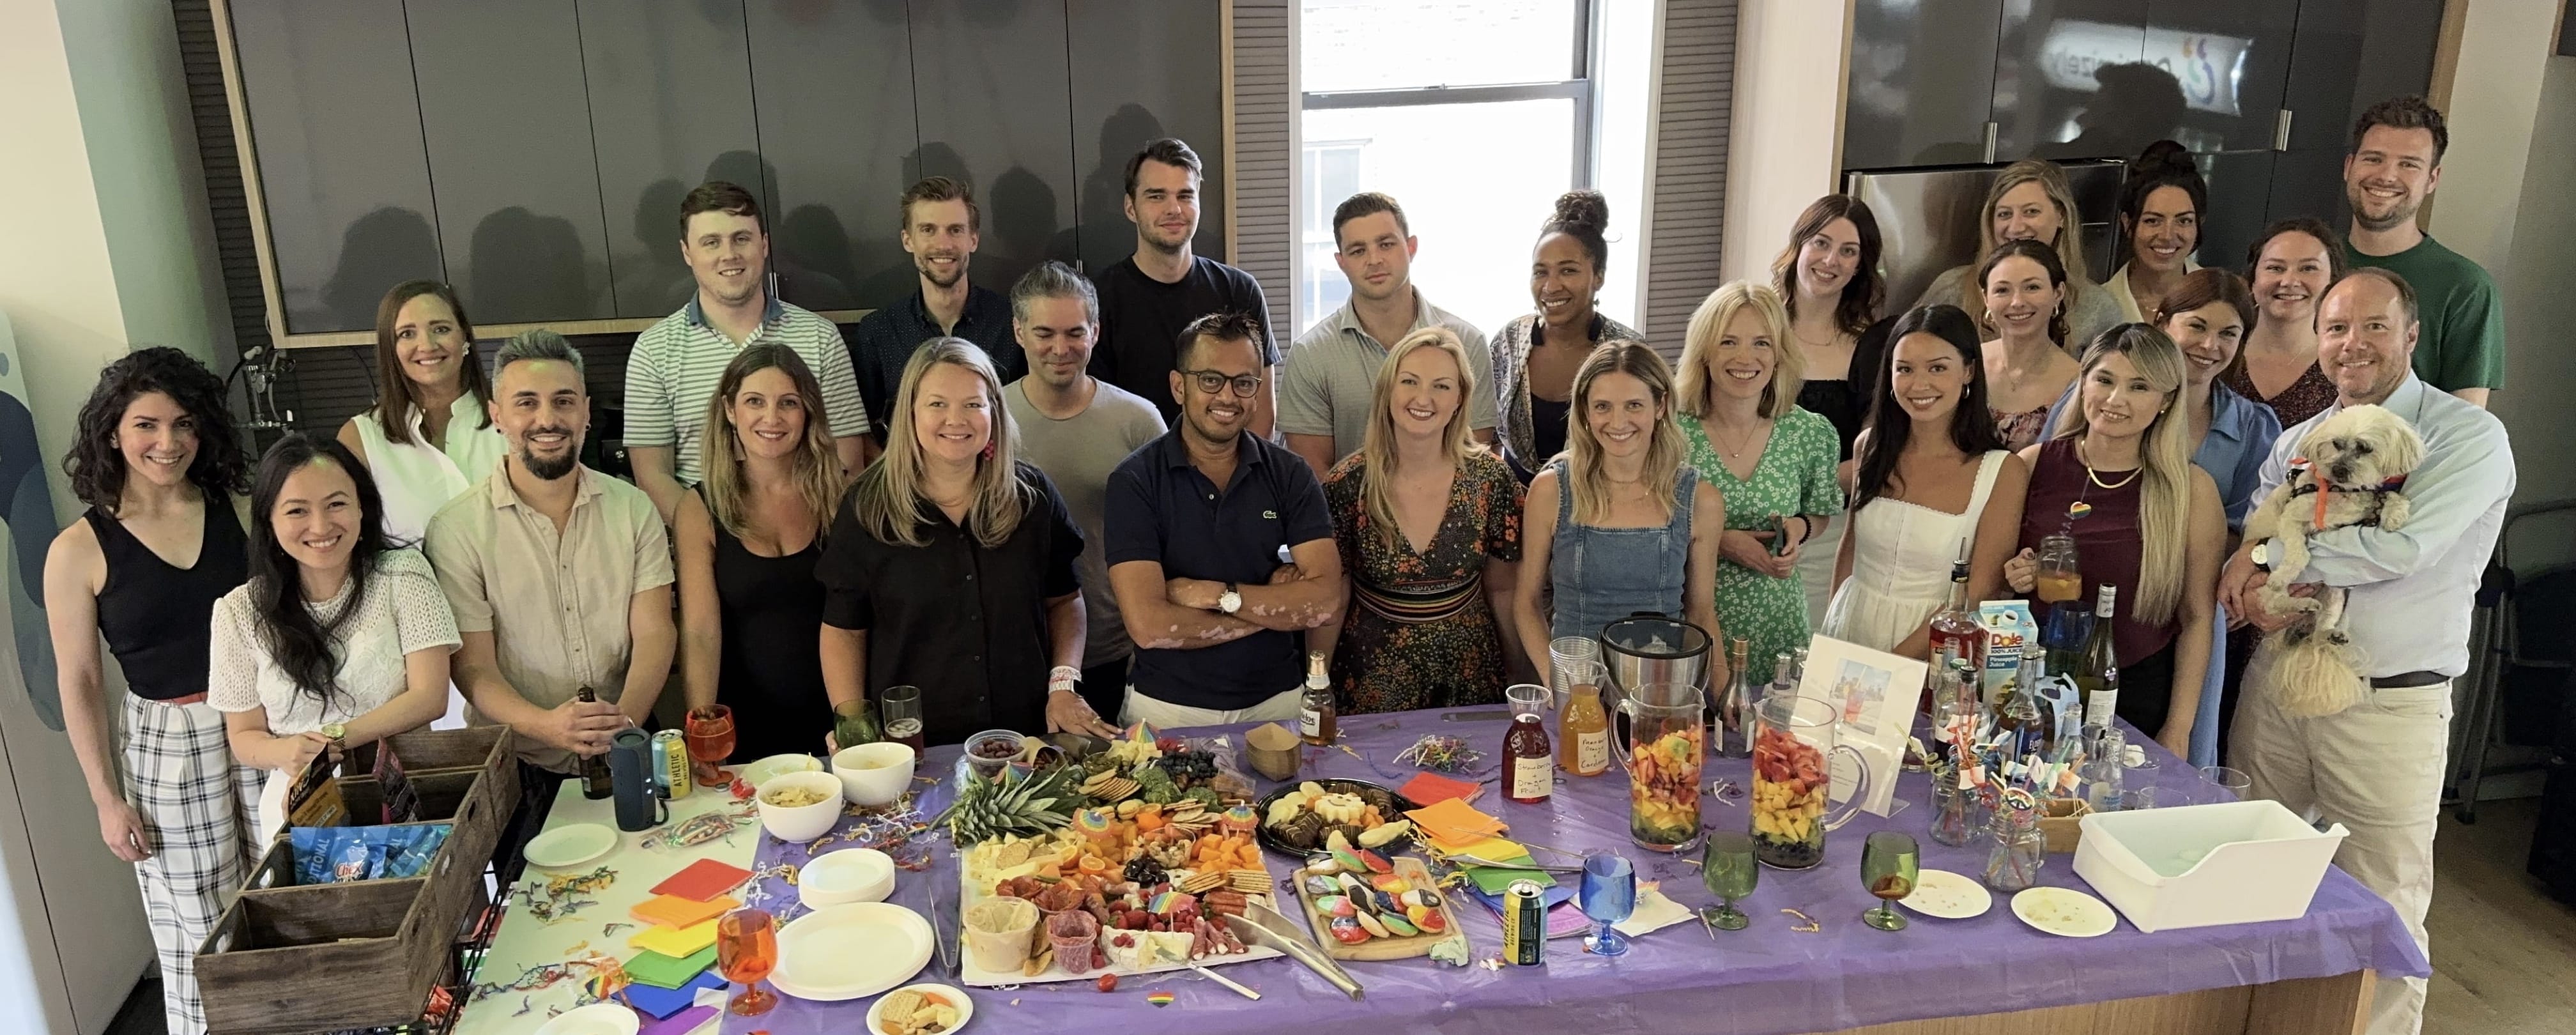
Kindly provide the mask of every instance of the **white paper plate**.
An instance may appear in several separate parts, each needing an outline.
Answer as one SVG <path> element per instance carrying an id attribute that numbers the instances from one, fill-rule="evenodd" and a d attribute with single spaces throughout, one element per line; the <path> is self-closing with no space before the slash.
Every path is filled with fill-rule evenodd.
<path id="1" fill-rule="evenodd" d="M 914 991 L 937 995 L 958 1007 L 958 1022 L 941 1034 L 946 1035 L 964 1028 L 971 1020 L 974 1010 L 971 998 L 961 990 L 945 984 L 921 983 L 905 986 L 894 991 Z M 882 1035 L 882 1008 L 891 991 L 886 997 L 880 997 L 870 1008 L 865 1018 L 865 1030 L 872 1035 Z"/>
<path id="2" fill-rule="evenodd" d="M 640 1027 L 640 1016 L 631 1008 L 614 1002 L 600 1002 L 577 1008 L 552 1018 L 536 1030 L 535 1035 L 637 1035 Z"/>
<path id="3" fill-rule="evenodd" d="M 916 912 L 897 905 L 879 902 L 837 905 L 814 911 L 787 924 L 778 934 L 779 965 L 769 979 L 778 990 L 803 1000 L 832 1002 L 849 1000 L 884 992 L 908 981 L 926 965 L 935 949 L 932 926 Z"/>
<path id="4" fill-rule="evenodd" d="M 591 861 L 610 852 L 618 845 L 618 833 L 609 827 L 597 824 L 573 824 L 547 831 L 532 839 L 525 846 L 523 856 L 527 863 L 544 868 L 560 869 Z"/>
<path id="5" fill-rule="evenodd" d="M 1967 919 L 1983 915 L 1991 908 L 1992 896 L 1980 883 L 1963 875 L 1946 870 L 1921 869 L 1913 892 L 1897 903 L 1924 916 L 1942 919 Z"/>
<path id="6" fill-rule="evenodd" d="M 855 902 L 879 902 L 887 898 L 895 886 L 897 869 L 891 858 L 880 851 L 863 848 L 845 848 L 814 857 L 802 867 L 797 885 L 800 901 L 814 909 Z"/>
<path id="7" fill-rule="evenodd" d="M 2070 889 L 2051 887 L 2033 887 L 2018 893 L 2012 900 L 2013 913 L 2026 924 L 2043 932 L 2070 937 L 2096 937 L 2111 931 L 2117 926 L 2117 917 L 2109 906 L 2091 895 Z"/>

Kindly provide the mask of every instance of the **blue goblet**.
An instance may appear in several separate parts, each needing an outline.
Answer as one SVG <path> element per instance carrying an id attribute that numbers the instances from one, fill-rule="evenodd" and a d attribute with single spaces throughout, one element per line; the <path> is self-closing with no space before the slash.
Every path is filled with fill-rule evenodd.
<path id="1" fill-rule="evenodd" d="M 1580 906 L 1585 915 L 1595 922 L 1595 928 L 1585 938 L 1586 949 L 1596 956 L 1615 957 L 1627 952 L 1629 939 L 1617 932 L 1613 925 L 1628 918 L 1634 910 L 1636 889 L 1633 865 L 1625 858 L 1608 850 L 1586 853 L 1580 887 Z"/>

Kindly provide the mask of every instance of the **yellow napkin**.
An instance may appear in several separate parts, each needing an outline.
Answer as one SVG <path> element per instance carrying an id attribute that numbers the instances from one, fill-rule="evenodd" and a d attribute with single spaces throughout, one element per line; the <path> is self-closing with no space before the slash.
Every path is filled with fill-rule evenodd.
<path id="1" fill-rule="evenodd" d="M 710 919 L 685 928 L 655 926 L 631 937 L 629 946 L 677 958 L 688 957 L 714 944 L 716 937 L 717 920 Z"/>
<path id="2" fill-rule="evenodd" d="M 1497 863 L 1526 863 L 1534 861 L 1527 849 L 1519 843 L 1500 837 L 1489 836 L 1455 844 L 1437 840 L 1436 847 L 1442 852 L 1454 855 L 1467 855 Z"/>

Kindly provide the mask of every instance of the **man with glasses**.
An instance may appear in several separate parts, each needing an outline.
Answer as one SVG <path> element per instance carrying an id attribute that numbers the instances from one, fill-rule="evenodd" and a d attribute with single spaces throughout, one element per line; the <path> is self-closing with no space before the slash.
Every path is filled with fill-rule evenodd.
<path id="1" fill-rule="evenodd" d="M 1201 159 L 1185 142 L 1167 137 L 1147 144 L 1126 166 L 1124 212 L 1137 229 L 1134 254 L 1095 275 L 1102 332 L 1089 369 L 1093 376 L 1154 402 L 1167 423 L 1177 424 L 1178 406 L 1166 398 L 1165 381 L 1174 369 L 1183 329 L 1207 314 L 1223 311 L 1243 314 L 1253 321 L 1252 341 L 1261 357 L 1263 384 L 1253 399 L 1248 428 L 1256 437 L 1271 438 L 1274 424 L 1273 373 L 1281 360 L 1261 286 L 1248 272 L 1193 253 L 1193 238 L 1198 229 Z"/>
<path id="2" fill-rule="evenodd" d="M 1293 720 L 1298 713 L 1304 632 L 1334 620 L 1345 599 L 1343 575 L 1320 482 L 1303 460 L 1249 430 L 1257 405 L 1268 391 L 1259 320 L 1247 313 L 1227 311 L 1201 317 L 1182 330 L 1168 388 L 1183 417 L 1172 430 L 1127 457 L 1110 475 L 1105 512 L 1105 559 L 1124 623 L 1137 648 L 1120 721 L 1164 727 Z"/>

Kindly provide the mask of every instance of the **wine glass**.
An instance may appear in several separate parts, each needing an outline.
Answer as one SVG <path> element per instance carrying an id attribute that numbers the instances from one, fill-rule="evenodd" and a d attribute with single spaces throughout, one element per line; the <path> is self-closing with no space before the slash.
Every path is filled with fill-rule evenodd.
<path id="1" fill-rule="evenodd" d="M 1633 911 L 1635 899 L 1635 877 L 1632 863 L 1622 856 L 1608 850 L 1596 850 L 1585 855 L 1580 889 L 1581 911 L 1597 925 L 1585 938 L 1586 950 L 1597 956 L 1612 957 L 1624 954 L 1628 948 L 1628 939 L 1613 928 L 1614 924 L 1628 918 Z"/>
<path id="2" fill-rule="evenodd" d="M 1917 883 L 1919 871 L 1919 844 L 1911 835 L 1894 831 L 1878 831 L 1865 838 L 1862 872 L 1865 888 L 1881 901 L 1877 907 L 1864 913 L 1863 919 L 1869 926 L 1886 931 L 1901 931 L 1908 926 L 1908 921 L 1891 907 L 1893 903 L 1911 894 Z"/>
<path id="3" fill-rule="evenodd" d="M 729 706 L 712 704 L 690 710 L 684 721 L 684 745 L 695 766 L 696 779 L 700 787 L 721 787 L 728 783 L 720 767 L 733 751 L 736 744 L 735 728 Z"/>
<path id="4" fill-rule="evenodd" d="M 1707 834 L 1703 848 L 1701 874 L 1704 887 L 1720 900 L 1720 906 L 1703 908 L 1702 918 L 1712 929 L 1733 931 L 1747 928 L 1749 919 L 1734 903 L 1748 897 L 1756 888 L 1760 871 L 1751 834 L 1741 831 L 1713 831 Z"/>
<path id="5" fill-rule="evenodd" d="M 896 686 L 887 688 L 880 696 L 881 732 L 885 739 L 900 742 L 912 747 L 918 755 L 924 748 L 921 690 L 914 686 Z"/>
<path id="6" fill-rule="evenodd" d="M 747 907 L 728 912 L 717 923 L 718 964 L 721 975 L 727 980 L 743 984 L 746 988 L 730 1002 L 728 1010 L 736 1016 L 760 1016 L 776 1005 L 776 997 L 756 984 L 769 975 L 777 963 L 776 930 L 773 916 L 761 908 Z"/>
<path id="7" fill-rule="evenodd" d="M 2215 786 L 2201 788 L 2203 795 L 2209 803 L 2222 803 L 2242 800 L 2250 790 L 2250 777 L 2242 770 L 2220 765 L 2199 767 L 2198 772 L 2202 779 Z"/>

